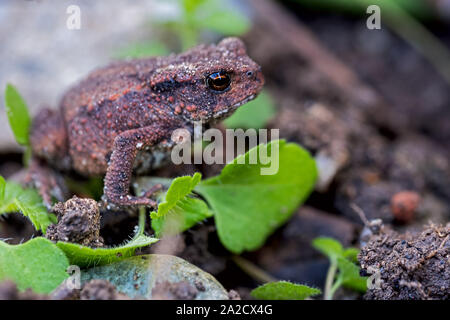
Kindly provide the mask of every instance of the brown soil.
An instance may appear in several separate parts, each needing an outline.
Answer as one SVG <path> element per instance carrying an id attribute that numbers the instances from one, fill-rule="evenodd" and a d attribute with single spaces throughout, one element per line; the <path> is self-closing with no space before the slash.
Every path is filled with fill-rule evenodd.
<path id="1" fill-rule="evenodd" d="M 78 243 L 83 245 L 95 247 L 103 246 L 103 239 L 99 236 L 100 226 L 100 212 L 96 201 L 91 199 L 84 199 L 74 196 L 73 198 L 63 203 L 61 202 L 56 204 L 51 210 L 58 216 L 58 224 L 49 226 L 46 235 L 47 238 L 53 241 L 62 241 Z"/>
<path id="2" fill-rule="evenodd" d="M 84 285 L 80 293 L 80 299 L 83 300 L 123 300 L 130 299 L 126 295 L 117 292 L 115 287 L 112 284 L 105 280 L 99 280 L 95 279 L 90 281 Z"/>
<path id="3" fill-rule="evenodd" d="M 0 300 L 44 300 L 48 299 L 48 296 L 35 293 L 30 289 L 25 290 L 27 291 L 19 292 L 16 285 L 16 284 L 11 281 L 6 281 L 0 282 Z"/>
<path id="4" fill-rule="evenodd" d="M 432 225 L 426 228 L 420 233 L 412 233 L 400 234 L 388 228 L 382 228 L 379 234 L 372 236 L 369 242 L 362 249 L 358 257 L 363 273 L 369 275 L 379 272 L 380 278 L 380 286 L 368 290 L 364 297 L 366 299 L 385 300 L 402 299 L 431 299 L 448 300 L 450 296 L 450 223 L 446 226 L 436 226 Z"/>

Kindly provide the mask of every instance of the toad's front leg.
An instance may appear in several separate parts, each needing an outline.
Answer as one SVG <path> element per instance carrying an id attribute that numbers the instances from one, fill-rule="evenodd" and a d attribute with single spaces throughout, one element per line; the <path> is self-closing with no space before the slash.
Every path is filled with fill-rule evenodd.
<path id="1" fill-rule="evenodd" d="M 133 205 L 143 205 L 156 207 L 156 202 L 148 198 L 151 194 L 147 193 L 140 197 L 130 195 L 129 191 L 135 157 L 139 149 L 152 146 L 158 143 L 169 136 L 169 130 L 156 126 L 149 126 L 141 128 L 126 131 L 115 137 L 113 150 L 108 168 L 106 174 L 104 184 L 104 193 L 106 197 L 106 201 L 114 204 L 126 206 Z"/>

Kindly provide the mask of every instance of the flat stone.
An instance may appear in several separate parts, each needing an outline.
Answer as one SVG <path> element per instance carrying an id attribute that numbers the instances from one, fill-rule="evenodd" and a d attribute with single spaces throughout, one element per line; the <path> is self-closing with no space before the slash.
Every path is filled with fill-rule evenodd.
<path id="1" fill-rule="evenodd" d="M 201 283 L 202 289 L 198 291 L 195 300 L 211 300 L 228 299 L 227 291 L 223 287 L 213 276 L 206 272 L 182 259 L 175 256 L 158 254 L 137 256 L 104 266 L 91 268 L 81 273 L 81 278 L 82 284 L 93 279 L 105 279 L 114 285 L 118 291 L 123 293 L 134 299 L 152 299 L 152 291 L 156 284 L 164 282 L 175 283 L 186 282 L 195 287 Z"/>

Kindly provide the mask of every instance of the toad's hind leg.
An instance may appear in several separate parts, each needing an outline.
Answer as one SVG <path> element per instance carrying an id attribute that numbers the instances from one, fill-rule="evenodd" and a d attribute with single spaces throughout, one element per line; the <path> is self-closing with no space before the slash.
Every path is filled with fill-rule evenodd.
<path id="1" fill-rule="evenodd" d="M 114 141 L 113 151 L 105 178 L 105 182 L 104 193 L 107 201 L 114 204 L 126 206 L 137 205 L 144 205 L 152 207 L 156 207 L 156 202 L 148 197 L 152 194 L 148 192 L 143 196 L 134 196 L 130 195 L 129 191 L 134 161 L 138 150 L 145 147 L 155 145 L 168 135 L 168 130 L 155 125 L 126 131 L 117 136 Z"/>
<path id="2" fill-rule="evenodd" d="M 68 142 L 66 128 L 63 118 L 59 110 L 43 109 L 39 113 L 33 120 L 30 133 L 30 140 L 33 158 L 32 159 L 25 179 L 27 184 L 35 186 L 38 190 L 43 199 L 45 204 L 50 208 L 51 204 L 52 196 L 59 201 L 64 201 L 67 195 L 67 189 L 61 175 L 56 171 L 51 168 L 62 170 L 66 170 L 70 169 L 70 157 L 68 153 Z"/>
<path id="3" fill-rule="evenodd" d="M 66 186 L 65 182 L 62 176 L 57 172 L 52 169 L 44 162 L 41 159 L 33 158 L 27 171 L 25 179 L 25 184 L 34 187 L 36 187 L 43 200 L 44 204 L 50 209 L 52 205 L 52 198 L 54 198 L 58 201 L 66 201 L 68 194 L 68 190 Z"/>
<path id="4" fill-rule="evenodd" d="M 60 111 L 58 110 L 44 109 L 33 119 L 30 134 L 30 140 L 33 156 L 43 159 L 53 167 L 60 170 L 70 170 L 70 158 L 68 150 L 68 139 L 65 122 Z"/>

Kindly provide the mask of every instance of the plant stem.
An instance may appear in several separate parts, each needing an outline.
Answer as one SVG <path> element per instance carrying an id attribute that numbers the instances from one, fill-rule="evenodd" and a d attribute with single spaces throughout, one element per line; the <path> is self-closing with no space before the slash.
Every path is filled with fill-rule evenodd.
<path id="1" fill-rule="evenodd" d="M 340 280 L 337 280 L 333 285 L 331 289 L 330 290 L 330 300 L 332 299 L 336 291 L 341 285 L 342 284 Z"/>
<path id="2" fill-rule="evenodd" d="M 145 207 L 141 207 L 140 209 L 139 207 L 139 216 L 138 229 L 136 233 L 135 238 L 138 237 L 144 233 L 146 220 L 146 209 Z"/>
<path id="3" fill-rule="evenodd" d="M 235 264 L 254 279 L 262 283 L 273 282 L 277 281 L 277 279 L 273 277 L 265 271 L 246 259 L 243 258 L 239 256 L 234 256 L 231 258 Z"/>
<path id="4" fill-rule="evenodd" d="M 324 293 L 324 299 L 327 300 L 331 300 L 336 289 L 334 285 L 333 287 L 333 282 L 336 274 L 337 268 L 337 262 L 334 258 L 333 260 L 332 258 L 330 266 L 327 273 L 325 288 Z"/>

